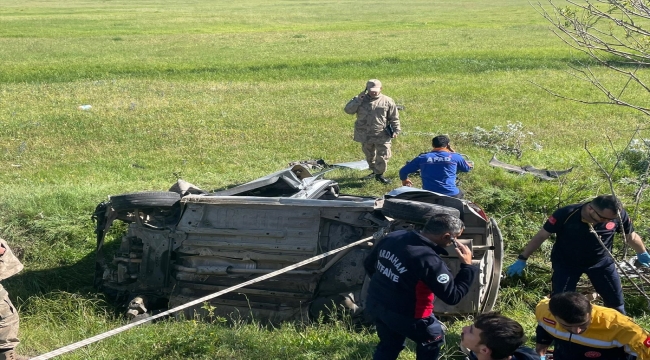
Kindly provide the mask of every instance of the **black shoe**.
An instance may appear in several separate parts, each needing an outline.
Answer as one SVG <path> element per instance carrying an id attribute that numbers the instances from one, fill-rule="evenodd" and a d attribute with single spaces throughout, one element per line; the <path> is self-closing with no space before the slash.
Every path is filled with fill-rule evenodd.
<path id="1" fill-rule="evenodd" d="M 384 184 L 390 184 L 391 182 L 391 180 L 387 179 L 382 175 L 384 174 L 376 174 L 374 179 Z"/>
<path id="2" fill-rule="evenodd" d="M 375 177 L 376 176 L 373 171 L 373 173 L 371 173 L 361 178 L 363 180 L 369 180 Z"/>

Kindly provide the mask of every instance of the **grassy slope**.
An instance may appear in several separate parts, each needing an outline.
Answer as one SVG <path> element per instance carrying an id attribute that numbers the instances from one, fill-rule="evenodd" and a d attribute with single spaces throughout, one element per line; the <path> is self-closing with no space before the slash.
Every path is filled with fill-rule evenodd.
<path id="1" fill-rule="evenodd" d="M 166 189 L 178 175 L 208 190 L 255 178 L 297 159 L 324 158 L 329 162 L 361 159 L 359 145 L 351 141 L 352 119 L 341 111 L 346 101 L 361 90 L 367 78 L 378 77 L 384 82 L 385 92 L 407 108 L 402 113 L 404 133 L 395 143 L 389 175 L 394 177 L 400 164 L 427 148 L 432 134 L 448 133 L 457 138 L 456 146 L 478 163 L 475 171 L 461 180 L 472 198 L 499 219 L 508 240 L 508 252 L 514 255 L 557 204 L 578 201 L 608 189 L 582 148 L 586 140 L 601 161 L 612 160 L 601 136 L 607 132 L 619 149 L 643 118 L 623 109 L 584 106 L 551 97 L 530 82 L 578 97 L 595 98 L 589 87 L 567 74 L 567 65 L 580 59 L 551 34 L 547 25 L 529 4 L 512 0 L 457 2 L 415 0 L 406 2 L 375 1 L 370 5 L 352 1 L 138 1 L 69 1 L 60 3 L 4 0 L 0 12 L 0 181 L 6 185 L 0 195 L 0 234 L 21 250 L 28 270 L 5 283 L 22 307 L 22 349 L 32 353 L 44 352 L 120 324 L 90 286 L 94 237 L 89 217 L 95 205 L 112 193 Z M 183 356 L 201 358 L 295 358 L 368 358 L 375 340 L 373 334 L 346 331 L 343 325 L 301 328 L 290 325 L 269 332 L 243 323 L 234 328 L 190 322 L 161 324 L 136 330 L 73 354 L 71 358 L 151 358 Z M 494 152 L 460 140 L 459 132 L 472 132 L 476 125 L 488 129 L 511 122 L 524 123 L 524 156 L 519 160 L 501 153 L 500 160 L 552 168 L 577 167 L 562 186 L 510 175 L 486 165 Z M 533 329 L 530 308 L 548 288 L 548 273 L 542 269 L 515 285 L 507 281 L 501 295 L 500 308 Z M 332 173 L 346 191 L 379 196 L 389 188 L 359 181 L 355 172 Z M 632 188 L 619 184 L 617 189 L 630 204 Z M 92 104 L 93 110 L 84 113 L 75 109 L 82 104 Z M 542 252 L 535 259 L 541 267 L 549 269 Z M 637 228 L 647 238 L 645 221 L 639 218 Z M 540 144 L 545 151 L 532 151 L 533 142 Z M 459 321 L 451 328 L 455 331 L 467 321 Z M 638 321 L 647 321 L 638 310 Z"/>

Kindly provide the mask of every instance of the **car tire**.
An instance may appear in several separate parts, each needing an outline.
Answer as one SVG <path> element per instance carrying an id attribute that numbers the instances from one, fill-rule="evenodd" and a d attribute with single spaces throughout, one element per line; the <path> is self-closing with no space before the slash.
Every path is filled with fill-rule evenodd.
<path id="1" fill-rule="evenodd" d="M 180 194 L 173 192 L 139 192 L 135 193 L 130 193 L 112 196 L 110 198 L 112 208 L 117 212 L 122 211 L 144 208 L 163 207 L 171 207 L 179 201 L 180 201 Z"/>
<path id="2" fill-rule="evenodd" d="M 396 219 L 398 219 L 417 224 L 423 224 L 433 215 L 442 213 L 460 217 L 460 211 L 457 209 L 440 205 L 408 200 L 390 198 L 385 200 L 381 210 L 384 215 Z"/>

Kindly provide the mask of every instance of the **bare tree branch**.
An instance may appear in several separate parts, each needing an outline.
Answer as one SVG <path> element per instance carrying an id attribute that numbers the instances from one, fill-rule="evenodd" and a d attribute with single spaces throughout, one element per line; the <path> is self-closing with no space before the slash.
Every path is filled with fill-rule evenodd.
<path id="1" fill-rule="evenodd" d="M 605 99 L 595 100 L 576 99 L 570 96 L 564 95 L 535 84 L 552 95 L 561 98 L 585 104 L 603 104 L 627 107 L 650 116 L 650 105 L 640 103 L 638 99 L 626 98 L 634 91 L 640 90 L 650 94 L 650 86 L 644 77 L 650 77 L 648 73 L 638 71 L 650 65 L 650 31 L 643 28 L 650 18 L 650 10 L 645 0 L 589 0 L 585 1 L 567 0 L 562 1 L 568 6 L 560 6 L 558 1 L 548 0 L 546 6 L 539 2 L 532 4 L 536 11 L 552 25 L 552 32 L 568 46 L 583 54 L 594 63 L 588 64 L 578 60 L 579 67 L 571 66 L 575 76 L 593 86 Z M 620 86 L 604 85 L 590 67 L 610 70 L 621 76 Z"/>
<path id="2" fill-rule="evenodd" d="M 610 105 L 614 104 L 619 105 L 628 105 L 628 104 L 617 100 L 616 103 L 609 101 L 590 101 L 569 97 L 562 95 L 532 81 L 528 81 L 532 84 L 536 86 L 554 96 L 562 99 L 569 100 L 575 102 L 592 105 Z M 650 116 L 650 108 L 643 108 L 637 107 L 629 103 L 629 108 L 630 107 L 635 109 L 645 114 Z"/>
<path id="3" fill-rule="evenodd" d="M 587 140 L 584 144 L 584 148 L 592 160 L 602 172 L 606 178 L 610 187 L 610 191 L 612 195 L 616 196 L 612 175 L 623 159 L 622 155 L 631 147 L 640 129 L 638 126 L 630 138 L 624 150 L 620 153 L 616 152 L 616 161 L 610 173 L 604 167 L 589 150 Z M 621 266 L 616 258 L 605 245 L 600 237 L 596 232 L 591 224 L 589 224 L 590 231 L 597 237 L 601 245 L 612 258 L 614 261 L 619 272 L 626 277 L 629 282 L 647 299 L 650 305 L 650 296 L 635 282 L 632 279 Z M 644 282 L 648 285 L 650 285 L 650 280 L 647 278 L 640 272 L 636 268 L 632 267 L 633 272 Z M 623 258 L 627 258 L 627 250 L 629 245 L 624 234 L 620 234 L 623 238 Z M 617 216 L 620 223 L 623 224 L 620 212 L 617 212 Z M 610 137 L 606 136 L 612 148 L 614 147 Z M 635 214 L 638 207 L 638 201 L 635 210 Z M 650 166 L 646 167 L 646 174 Z"/>

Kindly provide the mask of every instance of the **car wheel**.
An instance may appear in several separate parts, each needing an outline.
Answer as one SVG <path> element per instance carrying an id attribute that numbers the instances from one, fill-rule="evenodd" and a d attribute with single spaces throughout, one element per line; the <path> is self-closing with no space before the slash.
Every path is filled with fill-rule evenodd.
<path id="1" fill-rule="evenodd" d="M 489 280 L 485 282 L 488 290 L 480 312 L 487 312 L 492 311 L 493 307 L 495 306 L 500 286 L 501 275 L 503 263 L 504 249 L 504 244 L 501 232 L 494 218 L 490 218 L 490 224 L 493 233 L 492 244 L 494 247 L 491 260 L 491 273 L 486 272 L 485 276 Z"/>
<path id="2" fill-rule="evenodd" d="M 385 200 L 381 210 L 384 215 L 392 218 L 406 221 L 418 224 L 424 224 L 427 220 L 435 214 L 439 214 L 443 213 L 460 217 L 460 211 L 454 208 L 433 204 L 409 200 L 390 198 Z"/>
<path id="3" fill-rule="evenodd" d="M 161 207 L 171 207 L 180 200 L 180 194 L 173 192 L 138 192 L 136 193 L 130 193 L 112 196 L 110 198 L 112 208 L 117 212 L 122 211 L 144 208 Z"/>

